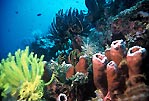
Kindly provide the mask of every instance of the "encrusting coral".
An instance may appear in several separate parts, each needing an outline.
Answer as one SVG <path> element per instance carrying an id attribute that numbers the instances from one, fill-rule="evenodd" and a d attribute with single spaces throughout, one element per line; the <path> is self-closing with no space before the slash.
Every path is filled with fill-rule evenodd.
<path id="1" fill-rule="evenodd" d="M 6 59 L 2 59 L 2 61 L 0 64 L 0 77 L 1 75 L 0 82 L 0 88 L 3 89 L 2 96 L 8 97 L 6 96 L 9 94 L 19 100 L 29 100 L 27 101 L 40 100 L 43 95 L 43 88 L 44 84 L 42 79 L 41 81 L 41 77 L 43 73 L 44 69 L 44 62 L 42 61 L 44 57 L 43 55 L 39 58 L 37 58 L 37 54 L 34 55 L 34 54 L 32 51 L 29 55 L 29 47 L 25 47 L 27 48 L 25 50 L 21 50 L 19 49 L 15 52 L 15 56 L 14 56 L 10 53 L 8 54 L 8 58 Z"/>

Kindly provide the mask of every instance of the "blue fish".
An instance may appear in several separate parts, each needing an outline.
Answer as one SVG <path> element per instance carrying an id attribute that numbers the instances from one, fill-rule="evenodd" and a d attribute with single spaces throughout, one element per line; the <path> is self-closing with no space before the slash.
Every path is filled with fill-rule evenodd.
<path id="1" fill-rule="evenodd" d="M 40 13 L 38 14 L 37 15 L 37 16 L 41 16 L 43 14 Z"/>

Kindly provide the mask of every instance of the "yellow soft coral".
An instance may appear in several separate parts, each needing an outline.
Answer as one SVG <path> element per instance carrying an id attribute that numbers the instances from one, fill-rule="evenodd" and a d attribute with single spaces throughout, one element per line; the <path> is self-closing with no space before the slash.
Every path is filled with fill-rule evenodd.
<path id="1" fill-rule="evenodd" d="M 42 92 L 43 87 L 41 86 L 43 86 L 43 82 L 41 81 L 39 76 L 38 75 L 33 83 L 31 82 L 27 82 L 29 81 L 24 82 L 22 86 L 21 85 L 20 95 L 20 99 L 18 100 L 23 100 L 24 98 L 28 98 L 28 101 L 31 101 L 40 99 L 43 95 L 43 90 Z"/>
<path id="2" fill-rule="evenodd" d="M 26 49 L 21 51 L 19 48 L 15 53 L 15 56 L 14 56 L 10 53 L 8 54 L 8 58 L 6 59 L 2 59 L 2 61 L 0 64 L 0 88 L 4 89 L 2 94 L 3 96 L 7 96 L 7 94 L 10 94 L 15 97 L 20 99 L 21 100 L 37 100 L 41 98 L 43 94 L 43 82 L 41 79 L 41 77 L 43 73 L 44 69 L 44 65 L 43 60 L 44 56 L 43 55 L 39 58 L 37 58 L 37 53 L 35 56 L 33 52 L 32 51 L 29 55 L 29 47 L 26 47 Z"/>

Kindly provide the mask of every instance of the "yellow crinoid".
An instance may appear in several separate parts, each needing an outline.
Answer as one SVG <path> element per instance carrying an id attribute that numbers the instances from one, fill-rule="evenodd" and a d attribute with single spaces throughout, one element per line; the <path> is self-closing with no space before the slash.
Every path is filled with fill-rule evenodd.
<path id="1" fill-rule="evenodd" d="M 1 63 L 0 64 L 0 88 L 3 89 L 2 96 L 8 97 L 7 96 L 8 94 L 12 94 L 10 95 L 20 100 L 38 100 L 42 97 L 43 93 L 43 88 L 44 84 L 41 78 L 44 71 L 44 64 L 43 60 L 44 56 L 43 55 L 39 58 L 37 58 L 37 54 L 32 53 L 34 52 L 29 53 L 29 47 L 27 46 L 25 50 L 21 50 L 19 49 L 16 51 L 14 56 L 10 53 L 8 54 L 8 58 L 6 59 L 2 59 Z"/>

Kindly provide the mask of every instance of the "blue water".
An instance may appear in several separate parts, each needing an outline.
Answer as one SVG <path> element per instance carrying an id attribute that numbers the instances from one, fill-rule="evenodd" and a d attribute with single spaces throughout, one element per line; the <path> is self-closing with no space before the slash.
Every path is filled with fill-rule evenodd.
<path id="1" fill-rule="evenodd" d="M 58 11 L 58 10 L 63 9 L 65 11 L 70 8 L 70 7 L 80 9 L 78 10 L 83 10 L 87 11 L 84 0 L 0 0 L 0 59 L 5 58 L 6 58 L 8 53 L 10 52 L 14 53 L 18 48 L 24 49 L 24 40 L 32 39 L 34 35 L 35 31 L 36 32 L 40 34 L 44 34 L 47 32 L 50 25 L 50 24 Z"/>

